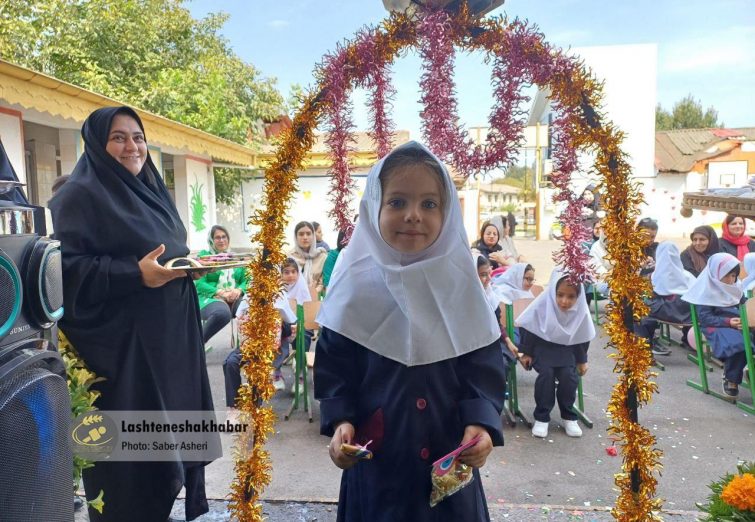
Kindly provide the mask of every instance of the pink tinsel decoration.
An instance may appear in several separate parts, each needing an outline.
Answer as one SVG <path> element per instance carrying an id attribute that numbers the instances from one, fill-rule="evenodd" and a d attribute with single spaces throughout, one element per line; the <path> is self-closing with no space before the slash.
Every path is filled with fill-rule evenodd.
<path id="1" fill-rule="evenodd" d="M 441 11 L 426 14 L 417 27 L 425 70 L 420 82 L 423 106 L 423 134 L 430 149 L 464 177 L 484 171 L 507 166 L 521 145 L 525 111 L 521 109 L 522 102 L 528 98 L 520 92 L 526 77 L 528 63 L 524 55 L 529 35 L 526 25 L 515 24 L 515 30 L 508 32 L 494 63 L 491 81 L 494 87 L 495 103 L 489 118 L 490 128 L 487 137 L 487 146 L 475 145 L 458 123 L 457 106 L 453 76 L 455 54 L 448 13 Z M 501 51 L 508 48 L 508 54 Z"/>
<path id="2" fill-rule="evenodd" d="M 561 109 L 561 115 L 552 123 L 554 171 L 551 175 L 551 181 L 559 191 L 553 196 L 554 202 L 566 202 L 567 206 L 558 218 L 564 230 L 569 230 L 569 237 L 565 238 L 562 248 L 553 254 L 554 262 L 565 269 L 573 283 L 582 283 L 591 279 L 592 271 L 589 253 L 585 251 L 584 244 L 591 239 L 592 233 L 591 229 L 586 226 L 582 213 L 584 205 L 580 194 L 574 193 L 571 189 L 571 182 L 572 174 L 578 169 L 577 149 L 568 128 L 565 108 L 556 103 L 556 110 Z"/>

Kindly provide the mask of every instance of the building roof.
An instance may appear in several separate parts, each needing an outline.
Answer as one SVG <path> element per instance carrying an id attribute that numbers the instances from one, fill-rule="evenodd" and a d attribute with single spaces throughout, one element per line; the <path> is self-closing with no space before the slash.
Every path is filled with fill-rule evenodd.
<path id="1" fill-rule="evenodd" d="M 7 103 L 65 119 L 77 126 L 81 125 L 92 111 L 105 106 L 123 105 L 123 103 L 91 91 L 38 72 L 0 59 L 0 99 Z M 204 155 L 238 165 L 248 166 L 255 163 L 256 150 L 141 109 L 135 108 L 145 125 L 149 139 L 167 146 L 199 155 Z"/>
<path id="2" fill-rule="evenodd" d="M 479 188 L 480 192 L 487 193 L 510 194 L 519 194 L 523 192 L 521 188 L 501 183 L 493 183 L 489 184 L 481 184 Z"/>
<path id="3" fill-rule="evenodd" d="M 755 140 L 755 128 L 722 129 L 718 128 L 711 129 L 684 129 L 665 131 L 657 131 L 655 135 L 655 158 L 656 168 L 660 171 L 686 173 L 691 171 L 696 162 L 714 157 L 729 151 L 738 146 L 741 141 Z"/>

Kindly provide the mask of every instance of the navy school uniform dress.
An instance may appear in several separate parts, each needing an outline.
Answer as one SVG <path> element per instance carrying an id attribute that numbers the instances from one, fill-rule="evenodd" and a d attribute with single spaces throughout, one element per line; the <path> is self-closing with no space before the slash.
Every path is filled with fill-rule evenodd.
<path id="1" fill-rule="evenodd" d="M 655 331 L 658 326 L 658 321 L 663 321 L 668 323 L 686 325 L 691 325 L 691 315 L 689 303 L 682 300 L 680 296 L 674 295 L 661 296 L 653 292 L 652 297 L 646 301 L 650 309 L 648 316 L 641 319 L 634 327 L 634 333 L 648 340 L 652 349 L 653 345 L 653 339 Z"/>
<path id="2" fill-rule="evenodd" d="M 521 352 L 533 358 L 533 367 L 538 374 L 535 384 L 534 394 L 536 405 L 534 416 L 535 420 L 546 423 L 550 421 L 550 413 L 557 400 L 562 420 L 577 420 L 577 416 L 573 410 L 573 406 L 578 386 L 578 376 L 575 365 L 586 363 L 589 342 L 581 343 L 567 346 L 547 341 L 529 331 L 525 328 L 520 327 L 520 341 L 519 348 Z"/>
<path id="3" fill-rule="evenodd" d="M 740 385 L 743 378 L 743 371 L 747 364 L 743 338 L 741 330 L 730 327 L 730 319 L 739 317 L 739 306 L 719 307 L 697 305 L 701 330 L 710 344 L 714 356 L 724 362 L 724 375 L 726 380 Z"/>
<path id="4" fill-rule="evenodd" d="M 495 343 L 458 357 L 431 364 L 410 367 L 384 357 L 329 329 L 323 328 L 316 346 L 315 397 L 321 401 L 321 434 L 331 437 L 338 422 L 347 421 L 356 427 L 356 442 L 363 444 L 372 439 L 373 459 L 360 462 L 342 474 L 337 521 L 354 522 L 407 522 L 488 521 L 489 517 L 479 473 L 475 468 L 473 482 L 431 509 L 429 505 L 432 463 L 459 446 L 466 425 L 480 425 L 486 428 L 495 446 L 503 445 L 501 414 L 504 399 L 505 375 L 500 343 Z"/>

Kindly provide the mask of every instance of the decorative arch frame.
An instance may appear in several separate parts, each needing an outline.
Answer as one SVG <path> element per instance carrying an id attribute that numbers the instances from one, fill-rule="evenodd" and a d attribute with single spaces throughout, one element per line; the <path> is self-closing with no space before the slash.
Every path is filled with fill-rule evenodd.
<path id="1" fill-rule="evenodd" d="M 416 18 L 394 13 L 376 28 L 364 30 L 326 57 L 316 71 L 317 87 L 305 97 L 290 129 L 284 131 L 274 159 L 266 171 L 262 206 L 249 221 L 260 228 L 253 240 L 262 246 L 250 269 L 254 283 L 249 290 L 249 318 L 240 326 L 247 339 L 241 347 L 248 383 L 240 389 L 238 406 L 249 415 L 253 429 L 238 439 L 236 447 L 249 449 L 237 452 L 230 508 L 239 520 L 263 520 L 259 494 L 270 482 L 271 463 L 264 445 L 276 419 L 270 406 L 265 405 L 275 392 L 269 377 L 276 349 L 279 324 L 272 302 L 280 289 L 278 267 L 286 259 L 282 251 L 286 207 L 296 189 L 297 173 L 312 145 L 317 124 L 327 120 L 333 165 L 331 169 L 333 209 L 331 214 L 340 230 L 353 227 L 349 209 L 352 187 L 348 163 L 351 130 L 349 94 L 355 86 L 371 89 L 372 134 L 380 157 L 391 150 L 391 128 L 388 106 L 392 90 L 386 76 L 390 65 L 403 49 L 417 48 L 424 59 L 423 90 L 423 134 L 431 150 L 465 176 L 490 168 L 506 166 L 521 138 L 523 122 L 517 107 L 524 97 L 518 92 L 525 83 L 549 88 L 557 116 L 554 122 L 554 173 L 550 179 L 558 190 L 555 200 L 567 203 L 559 221 L 572 232 L 561 250 L 553 255 L 556 263 L 566 267 L 574 283 L 582 283 L 589 275 L 588 260 L 580 245 L 591 234 L 581 223 L 581 198 L 571 190 L 571 175 L 577 168 L 577 150 L 595 152 L 594 168 L 605 192 L 607 251 L 614 268 L 609 276 L 610 298 L 606 330 L 613 348 L 617 378 L 607 409 L 611 419 L 609 431 L 617 439 L 623 455 L 623 471 L 614 477 L 619 493 L 613 513 L 615 518 L 628 521 L 653 520 L 662 503 L 655 496 L 661 451 L 655 447 L 655 437 L 637 421 L 638 406 L 648 403 L 657 389 L 650 367 L 652 360 L 646 341 L 633 334 L 633 321 L 649 312 L 641 297 L 651 288 L 638 274 L 642 259 L 643 234 L 635 226 L 642 197 L 637 186 L 630 178 L 630 167 L 620 147 L 623 136 L 600 112 L 601 86 L 579 61 L 548 44 L 541 33 L 523 21 L 504 18 L 479 19 L 463 8 L 457 14 L 431 10 Z M 473 146 L 456 122 L 452 62 L 454 49 L 485 52 L 487 60 L 494 61 L 493 80 L 496 106 L 491 114 L 491 129 L 487 147 Z"/>

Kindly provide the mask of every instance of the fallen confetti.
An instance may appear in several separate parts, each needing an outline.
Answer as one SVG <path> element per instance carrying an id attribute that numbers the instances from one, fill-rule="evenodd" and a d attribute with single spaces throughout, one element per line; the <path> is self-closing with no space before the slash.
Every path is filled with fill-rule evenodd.
<path id="1" fill-rule="evenodd" d="M 615 446 L 612 446 L 605 448 L 606 453 L 610 456 L 614 457 L 618 454 L 617 450 Z"/>

